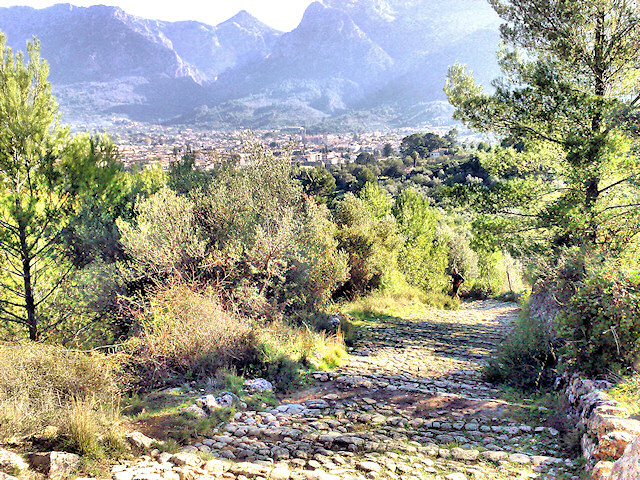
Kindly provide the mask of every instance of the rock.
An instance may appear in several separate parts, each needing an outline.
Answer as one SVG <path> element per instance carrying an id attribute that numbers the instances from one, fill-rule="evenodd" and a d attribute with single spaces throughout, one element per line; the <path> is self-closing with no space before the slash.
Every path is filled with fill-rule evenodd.
<path id="1" fill-rule="evenodd" d="M 63 452 L 55 452 L 33 453 L 29 455 L 29 462 L 33 468 L 42 472 L 53 478 L 68 478 L 73 471 L 77 468 L 81 461 L 81 457 L 75 454 Z"/>
<path id="2" fill-rule="evenodd" d="M 254 476 L 265 476 L 269 472 L 269 468 L 265 466 L 247 462 L 243 462 L 231 465 L 229 471 L 235 475 Z"/>
<path id="3" fill-rule="evenodd" d="M 19 480 L 18 478 L 0 471 L 0 480 Z"/>
<path id="4" fill-rule="evenodd" d="M 291 473 L 287 467 L 278 467 L 274 469 L 269 473 L 269 478 L 272 480 L 287 480 L 291 477 Z"/>
<path id="5" fill-rule="evenodd" d="M 444 477 L 447 480 L 467 480 L 467 476 L 464 474 L 460 472 L 456 472 L 449 474 Z"/>
<path id="6" fill-rule="evenodd" d="M 297 404 L 286 404 L 278 406 L 274 409 L 276 413 L 299 414 L 303 414 L 307 409 L 303 405 Z"/>
<path id="7" fill-rule="evenodd" d="M 588 423 L 588 430 L 596 432 L 599 439 L 603 438 L 607 434 L 614 431 L 620 431 L 630 433 L 634 435 L 640 435 L 640 421 L 631 419 L 627 419 L 614 416 L 596 414 L 591 417 Z"/>
<path id="8" fill-rule="evenodd" d="M 178 466 L 200 467 L 204 462 L 199 456 L 193 453 L 181 452 L 172 456 L 170 460 L 173 463 Z"/>
<path id="9" fill-rule="evenodd" d="M 301 477 L 307 480 L 340 480 L 340 476 L 332 474 L 327 473 L 319 469 L 312 471 L 308 471 L 308 470 L 300 472 Z"/>
<path id="10" fill-rule="evenodd" d="M 126 434 L 126 439 L 131 445 L 131 446 L 140 451 L 146 451 L 151 449 L 153 444 L 157 441 L 145 435 L 140 432 L 134 431 Z"/>
<path id="11" fill-rule="evenodd" d="M 187 406 L 180 409 L 181 412 L 184 412 L 192 415 L 196 417 L 197 418 L 203 418 L 207 417 L 207 413 L 200 407 L 194 404 Z"/>
<path id="12" fill-rule="evenodd" d="M 199 404 L 205 409 L 211 412 L 219 408 L 220 408 L 220 406 L 217 401 L 215 396 L 213 395 L 207 395 L 198 399 Z"/>
<path id="13" fill-rule="evenodd" d="M 313 400 L 308 400 L 304 402 L 304 406 L 310 409 L 318 409 L 320 410 L 325 409 L 330 407 L 329 403 L 325 400 L 321 399 L 311 399 Z"/>
<path id="14" fill-rule="evenodd" d="M 243 388 L 246 391 L 251 394 L 256 393 L 269 392 L 273 392 L 274 388 L 273 384 L 265 379 L 260 378 L 256 379 L 252 379 L 245 381 Z"/>
<path id="15" fill-rule="evenodd" d="M 17 454 L 4 449 L 0 449 L 0 470 L 10 471 L 15 472 L 21 472 L 28 469 L 28 465 L 22 457 Z"/>
<path id="16" fill-rule="evenodd" d="M 241 402 L 238 396 L 231 392 L 225 392 L 221 392 L 219 396 L 215 398 L 217 404 L 221 407 L 229 407 L 235 405 L 239 405 Z"/>
<path id="17" fill-rule="evenodd" d="M 599 461 L 594 467 L 591 473 L 593 480 L 608 480 L 610 477 L 614 463 L 609 461 Z"/>
<path id="18" fill-rule="evenodd" d="M 481 453 L 482 458 L 496 463 L 502 461 L 506 460 L 509 456 L 506 452 L 500 451 L 485 451 Z"/>
<path id="19" fill-rule="evenodd" d="M 473 449 L 469 449 L 469 450 L 456 447 L 456 448 L 451 449 L 451 454 L 454 459 L 466 461 L 473 461 L 477 460 L 480 454 L 478 450 Z"/>
<path id="20" fill-rule="evenodd" d="M 525 465 L 531 463 L 531 458 L 527 455 L 515 453 L 514 454 L 510 454 L 508 458 L 511 462 Z"/>
<path id="21" fill-rule="evenodd" d="M 202 468 L 208 473 L 216 476 L 221 475 L 226 472 L 230 469 L 230 463 L 216 459 L 213 459 L 206 462 Z"/>
<path id="22" fill-rule="evenodd" d="M 596 459 L 600 460 L 617 459 L 622 456 L 628 444 L 633 441 L 636 436 L 628 432 L 618 431 L 614 431 L 605 435 L 601 438 L 594 455 Z"/>
<path id="23" fill-rule="evenodd" d="M 622 457 L 615 462 L 612 468 L 611 473 L 610 480 L 637 480 L 640 476 L 640 436 L 638 436 L 628 445 Z"/>
<path id="24" fill-rule="evenodd" d="M 357 464 L 357 468 L 362 471 L 366 473 L 371 472 L 379 472 L 382 468 L 380 464 L 370 461 L 362 461 Z"/>

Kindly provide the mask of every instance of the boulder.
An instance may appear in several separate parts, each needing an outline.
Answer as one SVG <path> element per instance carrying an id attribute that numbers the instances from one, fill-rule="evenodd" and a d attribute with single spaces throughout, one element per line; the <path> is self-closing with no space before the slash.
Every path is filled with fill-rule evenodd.
<path id="1" fill-rule="evenodd" d="M 630 443 L 629 443 L 622 457 L 616 461 L 613 465 L 611 472 L 610 480 L 637 480 L 640 476 L 640 436 L 638 436 Z"/>
<path id="2" fill-rule="evenodd" d="M 480 454 L 479 450 L 471 449 L 464 449 L 457 447 L 450 450 L 453 458 L 457 460 L 468 461 L 473 461 L 477 460 Z"/>
<path id="3" fill-rule="evenodd" d="M 632 442 L 635 437 L 633 434 L 621 431 L 614 431 L 607 434 L 601 438 L 594 456 L 599 460 L 618 459 L 623 455 L 628 444 Z"/>
<path id="4" fill-rule="evenodd" d="M 217 404 L 221 407 L 229 407 L 235 405 L 239 405 L 241 402 L 238 396 L 231 392 L 225 392 L 221 392 L 219 396 L 215 398 Z"/>
<path id="5" fill-rule="evenodd" d="M 0 480 L 19 480 L 17 477 L 10 475 L 0 471 Z"/>
<path id="6" fill-rule="evenodd" d="M 610 478 L 611 472 L 613 466 L 613 462 L 605 461 L 599 461 L 594 467 L 591 473 L 593 480 L 607 480 Z"/>
<path id="7" fill-rule="evenodd" d="M 191 453 L 182 452 L 176 454 L 171 457 L 170 461 L 176 465 L 179 466 L 200 467 L 204 462 L 197 454 Z"/>
<path id="8" fill-rule="evenodd" d="M 237 476 L 242 475 L 249 477 L 258 476 L 265 476 L 269 472 L 270 468 L 263 465 L 256 464 L 247 462 L 240 462 L 242 463 L 233 464 L 230 469 L 230 472 Z"/>
<path id="9" fill-rule="evenodd" d="M 640 421 L 631 419 L 627 419 L 615 416 L 599 414 L 595 414 L 590 418 L 588 425 L 588 430 L 597 434 L 598 439 L 602 439 L 607 434 L 614 431 L 620 431 L 630 433 L 634 435 L 640 435 Z"/>
<path id="10" fill-rule="evenodd" d="M 269 478 L 272 480 L 289 480 L 291 476 L 291 473 L 288 468 L 283 466 L 284 467 L 277 467 L 272 470 L 269 474 Z"/>
<path id="11" fill-rule="evenodd" d="M 127 441 L 131 444 L 132 447 L 141 451 L 146 451 L 151 449 L 156 440 L 146 436 L 140 432 L 135 431 L 127 434 L 126 437 Z"/>
<path id="12" fill-rule="evenodd" d="M 17 454 L 4 449 L 0 449 L 0 470 L 15 472 L 21 472 L 27 469 L 28 465 L 22 457 Z"/>
<path id="13" fill-rule="evenodd" d="M 197 405 L 193 404 L 188 406 L 187 406 L 180 409 L 180 411 L 190 414 L 197 418 L 205 418 L 207 415 L 203 408 L 202 408 Z"/>
<path id="14" fill-rule="evenodd" d="M 231 464 L 229 462 L 223 461 L 217 459 L 213 459 L 208 461 L 204 464 L 203 468 L 206 472 L 215 476 L 219 476 L 226 472 L 230 469 Z"/>
<path id="15" fill-rule="evenodd" d="M 273 384 L 265 379 L 260 378 L 256 379 L 252 379 L 245 381 L 243 388 L 246 391 L 251 394 L 256 393 L 269 392 L 273 392 L 274 388 Z"/>
<path id="16" fill-rule="evenodd" d="M 33 453 L 29 455 L 29 462 L 33 468 L 46 474 L 51 478 L 69 478 L 70 474 L 77 468 L 81 461 L 81 457 L 75 454 L 63 452 L 48 452 L 44 453 Z"/>

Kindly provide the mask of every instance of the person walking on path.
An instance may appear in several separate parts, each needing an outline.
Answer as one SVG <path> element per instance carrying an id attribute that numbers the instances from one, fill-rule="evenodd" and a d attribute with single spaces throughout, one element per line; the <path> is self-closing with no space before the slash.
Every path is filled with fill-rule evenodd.
<path id="1" fill-rule="evenodd" d="M 464 278 L 459 273 L 455 267 L 452 271 L 451 275 L 452 279 L 452 298 L 457 299 L 459 299 L 459 290 L 462 283 L 464 283 Z"/>

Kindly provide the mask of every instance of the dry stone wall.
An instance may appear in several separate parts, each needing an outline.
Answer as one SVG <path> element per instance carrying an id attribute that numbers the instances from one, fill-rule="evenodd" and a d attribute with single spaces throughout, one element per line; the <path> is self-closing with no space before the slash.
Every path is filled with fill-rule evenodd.
<path id="1" fill-rule="evenodd" d="M 620 404 L 609 396 L 605 391 L 613 386 L 608 382 L 585 379 L 577 374 L 563 376 L 560 381 L 566 384 L 564 391 L 571 407 L 570 413 L 574 418 L 578 430 L 583 432 L 581 439 L 581 446 L 587 469 L 591 471 L 594 480 L 623 480 L 640 479 L 640 421 L 626 418 L 627 412 Z"/>

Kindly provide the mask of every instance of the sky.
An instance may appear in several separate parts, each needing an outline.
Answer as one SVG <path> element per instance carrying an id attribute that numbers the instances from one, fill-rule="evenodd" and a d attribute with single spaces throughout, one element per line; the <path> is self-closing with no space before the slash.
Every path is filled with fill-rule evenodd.
<path id="1" fill-rule="evenodd" d="M 116 5 L 120 7 L 128 13 L 146 18 L 170 21 L 187 20 L 197 20 L 208 24 L 215 25 L 229 18 L 244 9 L 271 27 L 284 31 L 290 31 L 298 25 L 306 8 L 313 0 L 0 0 L 0 7 L 6 7 L 18 5 L 24 5 L 36 8 L 42 8 L 59 3 L 69 3 L 79 6 L 88 6 L 97 4 Z"/>

